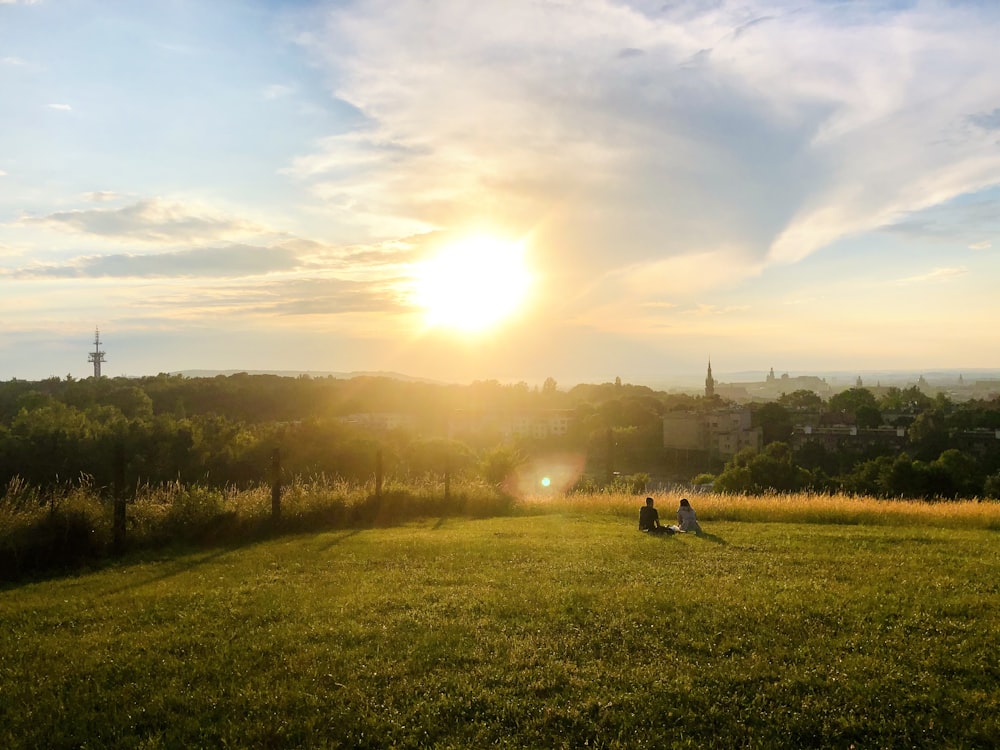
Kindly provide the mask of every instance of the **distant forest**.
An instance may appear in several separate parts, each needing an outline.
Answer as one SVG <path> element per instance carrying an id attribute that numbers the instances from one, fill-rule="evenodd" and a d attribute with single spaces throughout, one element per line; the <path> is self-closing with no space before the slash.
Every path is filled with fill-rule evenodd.
<path id="1" fill-rule="evenodd" d="M 475 474 L 497 484 L 520 462 L 554 453 L 573 452 L 585 457 L 583 482 L 592 490 L 610 482 L 629 481 L 640 491 L 654 482 L 714 483 L 716 489 L 738 492 L 815 489 L 873 495 L 938 498 L 1000 496 L 1000 439 L 968 439 L 969 434 L 1000 430 L 1000 398 L 953 403 L 944 393 L 931 397 L 916 387 L 881 389 L 878 397 L 865 388 L 853 388 L 825 399 L 810 391 L 795 391 L 769 403 L 751 405 L 754 424 L 763 429 L 765 448 L 759 453 L 743 452 L 725 462 L 714 456 L 664 449 L 662 416 L 669 411 L 709 411 L 734 404 L 720 398 L 667 393 L 623 383 L 582 384 L 563 391 L 551 377 L 541 387 L 485 381 L 464 385 L 441 385 L 370 376 L 350 378 L 234 374 L 200 378 L 161 374 L 156 377 L 19 380 L 0 382 L 0 491 L 13 480 L 48 485 L 85 480 L 99 486 L 110 485 L 114 451 L 124 449 L 127 481 L 132 484 L 174 482 L 245 486 L 266 480 L 273 450 L 280 448 L 284 470 L 288 476 L 327 476 L 362 482 L 373 476 L 377 452 L 382 455 L 385 472 L 401 478 L 426 476 L 445 470 Z M 448 439 L 449 417 L 456 411 L 565 410 L 570 417 L 567 434 L 503 440 L 490 433 Z M 873 445 L 831 450 L 819 444 L 792 440 L 796 425 L 821 422 L 869 427 L 888 425 L 905 428 L 905 446 Z M 350 416 L 381 413 L 408 414 L 405 427 L 388 430 L 369 427 Z"/>

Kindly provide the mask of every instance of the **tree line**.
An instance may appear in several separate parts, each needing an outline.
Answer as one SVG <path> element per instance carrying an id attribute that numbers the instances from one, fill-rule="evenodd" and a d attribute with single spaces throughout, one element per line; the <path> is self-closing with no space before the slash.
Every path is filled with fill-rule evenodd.
<path id="1" fill-rule="evenodd" d="M 99 487 L 111 484 L 114 450 L 124 446 L 127 462 L 126 473 L 131 483 L 195 482 L 216 486 L 243 486 L 264 480 L 273 450 L 280 447 L 284 471 L 290 475 L 335 477 L 362 481 L 374 475 L 376 455 L 381 456 L 386 474 L 412 478 L 445 471 L 473 473 L 495 483 L 532 454 L 554 450 L 579 450 L 604 461 L 607 430 L 614 434 L 618 467 L 637 471 L 662 458 L 662 413 L 669 408 L 699 408 L 699 399 L 657 392 L 646 387 L 616 383 L 580 385 L 564 392 L 550 377 L 540 388 L 487 380 L 465 385 L 414 382 L 385 377 L 365 376 L 346 379 L 241 374 L 198 378 L 164 374 L 140 378 L 51 378 L 40 381 L 0 381 L 0 487 L 15 479 L 41 485 L 77 480 L 82 474 Z M 512 445 L 491 434 L 463 435 L 461 440 L 448 439 L 448 416 L 456 410 L 519 410 L 569 410 L 572 416 L 570 433 L 556 438 L 523 439 Z M 352 415 L 390 412 L 409 415 L 404 427 L 375 431 L 350 420 Z"/>
<path id="2" fill-rule="evenodd" d="M 679 481 L 713 482 L 716 489 L 735 492 L 825 490 L 889 497 L 1000 496 L 1000 440 L 969 439 L 974 430 L 1000 430 L 1000 398 L 956 403 L 943 394 L 929 396 L 917 387 L 851 388 L 825 400 L 812 391 L 795 391 L 769 403 L 752 405 L 754 424 L 763 430 L 764 451 L 741 453 L 725 463 L 711 454 L 679 457 L 663 447 L 663 415 L 670 411 L 706 411 L 734 405 L 720 398 L 668 393 L 622 382 L 577 385 L 563 391 L 551 377 L 540 387 L 487 380 L 464 385 L 421 382 L 371 376 L 346 379 L 243 374 L 196 378 L 162 374 L 143 378 L 56 378 L 0 382 L 0 488 L 16 479 L 40 485 L 77 481 L 82 475 L 98 486 L 111 485 L 115 451 L 125 449 L 127 478 L 131 484 L 175 482 L 244 486 L 264 481 L 274 448 L 280 448 L 284 470 L 292 476 L 327 476 L 363 482 L 374 475 L 377 454 L 387 474 L 405 478 L 445 472 L 468 473 L 498 484 L 523 460 L 557 451 L 573 451 L 586 457 L 586 480 L 596 487 L 613 476 L 643 473 Z M 448 418 L 456 410 L 523 410 L 567 410 L 570 427 L 566 435 L 506 440 L 488 433 L 448 437 Z M 905 446 L 846 442 L 832 451 L 814 442 L 793 439 L 796 425 L 848 424 L 863 429 L 894 427 L 905 429 Z M 399 429 L 374 430 L 349 420 L 351 415 L 389 412 L 410 416 Z"/>
<path id="3" fill-rule="evenodd" d="M 698 481 L 711 481 L 715 489 L 726 492 L 799 491 L 806 490 L 846 492 L 857 495 L 935 499 L 962 498 L 1000 498 L 1000 397 L 955 403 L 943 392 L 931 397 L 915 386 L 874 390 L 858 387 L 833 395 L 827 402 L 811 391 L 798 391 L 754 409 L 754 423 L 762 428 L 765 447 L 761 452 L 744 451 L 732 458 L 717 475 L 703 475 Z M 794 438 L 795 427 L 806 422 L 815 425 L 848 425 L 861 431 L 882 428 L 903 428 L 902 446 L 887 442 L 846 439 L 834 450 L 801 434 Z"/>

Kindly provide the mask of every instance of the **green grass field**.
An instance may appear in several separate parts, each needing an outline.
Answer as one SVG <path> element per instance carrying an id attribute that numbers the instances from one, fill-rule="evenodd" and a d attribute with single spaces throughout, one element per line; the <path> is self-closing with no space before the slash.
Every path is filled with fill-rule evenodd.
<path id="1" fill-rule="evenodd" d="M 434 519 L 386 529 L 345 530 L 288 536 L 238 548 L 134 557 L 82 575 L 0 588 L 0 746 L 8 748 L 366 747 L 651 748 L 674 747 L 997 747 L 1000 743 L 1000 547 L 996 530 L 914 522 L 876 525 L 724 520 L 724 513 L 700 512 L 707 536 L 650 537 L 635 531 L 630 502 L 628 515 L 593 508 L 478 520 Z"/>

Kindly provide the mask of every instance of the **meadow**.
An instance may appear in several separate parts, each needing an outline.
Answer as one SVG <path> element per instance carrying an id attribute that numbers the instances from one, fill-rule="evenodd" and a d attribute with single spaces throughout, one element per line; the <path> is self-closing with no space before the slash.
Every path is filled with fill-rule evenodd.
<path id="1" fill-rule="evenodd" d="M 691 497 L 707 534 L 653 538 L 634 529 L 640 499 L 633 496 L 597 495 L 519 501 L 502 516 L 430 515 L 396 525 L 306 529 L 249 543 L 138 551 L 78 574 L 7 585 L 0 591 L 0 745 L 11 748 L 340 747 L 450 748 L 879 747 L 994 747 L 1000 744 L 1000 505 L 974 502 L 928 504 L 814 496 Z M 678 497 L 657 494 L 661 514 L 669 517 Z"/>

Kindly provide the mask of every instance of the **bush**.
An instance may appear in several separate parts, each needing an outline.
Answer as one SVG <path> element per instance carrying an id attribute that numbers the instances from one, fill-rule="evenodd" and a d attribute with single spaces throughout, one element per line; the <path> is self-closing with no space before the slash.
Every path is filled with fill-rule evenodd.
<path id="1" fill-rule="evenodd" d="M 83 486 L 75 488 L 64 488 L 49 495 L 43 504 L 21 504 L 7 493 L 4 497 L 0 514 L 0 578 L 8 580 L 50 569 L 62 570 L 78 567 L 106 556 L 111 547 L 111 530 L 110 507 L 105 505 L 91 488 Z M 20 495 L 21 501 L 31 493 Z"/>
<path id="2" fill-rule="evenodd" d="M 989 476 L 984 481 L 983 493 L 985 497 L 993 499 L 1000 499 L 1000 472 Z"/>
<path id="3" fill-rule="evenodd" d="M 403 483 L 387 480 L 380 497 L 371 492 L 371 483 L 358 483 L 323 477 L 295 481 L 283 488 L 281 522 L 276 528 L 271 519 L 271 490 L 269 486 L 216 488 L 172 482 L 164 485 L 141 485 L 127 508 L 127 547 L 132 550 L 170 545 L 232 544 L 253 540 L 278 531 L 300 531 L 394 525 L 420 518 L 455 516 L 484 517 L 510 513 L 514 506 L 513 498 L 488 483 L 455 479 L 446 497 L 443 484 L 431 478 Z M 112 504 L 100 497 L 86 477 L 76 486 L 43 492 L 20 481 L 11 482 L 0 501 L 0 576 L 12 580 L 39 571 L 72 568 L 107 557 L 112 551 Z"/>

